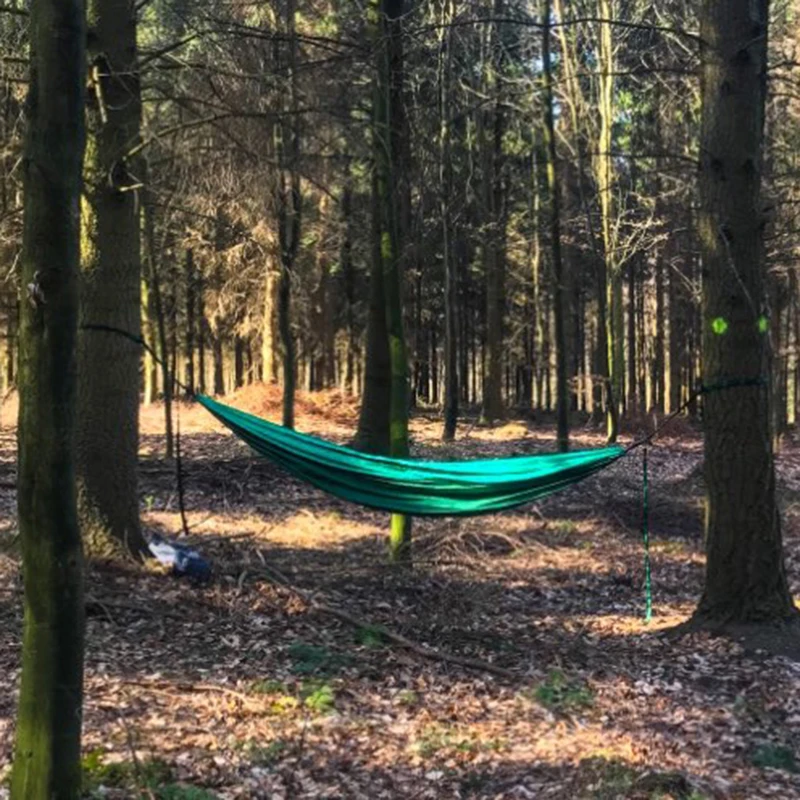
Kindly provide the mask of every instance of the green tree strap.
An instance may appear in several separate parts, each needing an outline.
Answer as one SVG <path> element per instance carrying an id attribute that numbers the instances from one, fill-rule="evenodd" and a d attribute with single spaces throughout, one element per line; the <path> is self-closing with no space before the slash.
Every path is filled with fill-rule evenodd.
<path id="1" fill-rule="evenodd" d="M 649 490 L 648 467 L 648 449 L 646 445 L 643 449 L 643 502 L 642 525 L 642 532 L 644 551 L 645 593 L 645 622 L 648 623 L 652 620 L 652 597 L 651 574 L 650 546 L 649 525 Z"/>

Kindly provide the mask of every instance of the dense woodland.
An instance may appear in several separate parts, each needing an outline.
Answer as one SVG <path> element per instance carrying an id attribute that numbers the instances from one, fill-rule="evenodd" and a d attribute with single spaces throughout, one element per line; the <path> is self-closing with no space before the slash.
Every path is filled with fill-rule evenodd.
<path id="1" fill-rule="evenodd" d="M 19 394 L 17 492 L 25 613 L 16 755 L 10 793 L 14 800 L 79 797 L 80 710 L 83 661 L 83 556 L 140 560 L 149 552 L 140 493 L 140 407 L 163 406 L 165 463 L 177 463 L 183 531 L 187 531 L 176 408 L 198 395 L 225 396 L 251 384 L 280 386 L 282 425 L 294 428 L 298 392 L 336 391 L 360 408 L 347 442 L 359 450 L 400 458 L 414 454 L 408 426 L 418 410 L 436 418 L 441 440 L 515 419 L 555 428 L 554 448 L 567 452 L 574 430 L 600 432 L 608 444 L 657 433 L 653 426 L 682 414 L 703 431 L 706 503 L 704 589 L 686 631 L 778 631 L 774 651 L 798 653 L 798 624 L 783 548 L 772 447 L 795 426 L 800 402 L 800 290 L 797 276 L 800 5 L 792 0 L 666 0 L 655 5 L 629 0 L 368 1 L 261 0 L 9 0 L 0 7 L 0 322 L 3 399 Z M 392 513 L 389 558 L 411 570 L 412 519 Z"/>
<path id="2" fill-rule="evenodd" d="M 107 109 L 131 146 L 117 181 L 140 205 L 141 289 L 128 288 L 140 300 L 144 337 L 171 365 L 165 373 L 150 361 L 142 369 L 145 402 L 164 395 L 164 378 L 174 373 L 191 391 L 224 393 L 251 381 L 280 381 L 288 343 L 299 387 L 363 393 L 366 367 L 370 266 L 373 260 L 372 75 L 376 37 L 388 36 L 394 79 L 392 101 L 399 120 L 391 160 L 398 179 L 403 306 L 413 403 L 442 407 L 451 372 L 459 376 L 454 401 L 497 418 L 507 409 L 555 410 L 558 352 L 564 352 L 569 409 L 593 416 L 675 410 L 699 381 L 702 277 L 697 225 L 700 105 L 697 3 L 582 2 L 538 4 L 427 3 L 398 8 L 385 33 L 376 34 L 363 7 L 350 5 L 153 2 L 138 3 L 135 20 L 139 49 L 135 76 L 107 81 L 106 96 L 90 81 L 89 101 L 97 115 L 117 95 L 125 107 Z M 797 359 L 795 75 L 797 9 L 789 0 L 772 4 L 763 200 L 769 219 L 768 246 L 770 335 L 773 340 L 778 430 L 795 421 Z M 12 6 L 2 14 L 2 282 L 3 387 L 13 386 L 16 370 L 22 189 L 21 155 L 27 63 L 27 17 Z M 99 232 L 98 251 L 122 252 L 121 232 Z M 541 21 L 549 6 L 553 25 L 546 32 Z M 103 77 L 102 54 L 94 54 L 97 77 Z M 107 36 L 131 37 L 133 27 Z"/>

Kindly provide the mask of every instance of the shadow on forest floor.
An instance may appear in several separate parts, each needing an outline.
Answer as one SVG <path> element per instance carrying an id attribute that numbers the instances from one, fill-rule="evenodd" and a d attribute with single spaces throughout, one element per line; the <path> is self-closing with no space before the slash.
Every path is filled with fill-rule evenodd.
<path id="1" fill-rule="evenodd" d="M 695 546 L 700 529 L 696 450 L 659 449 L 651 454 L 654 622 L 642 621 L 641 461 L 630 458 L 533 508 L 473 519 L 415 522 L 415 569 L 392 568 L 384 562 L 386 516 L 340 503 L 297 483 L 222 433 L 197 431 L 181 437 L 190 539 L 215 566 L 215 580 L 202 586 L 149 571 L 96 565 L 88 573 L 86 748 L 103 750 L 103 759 L 129 761 L 132 745 L 141 759 L 164 758 L 177 778 L 208 787 L 220 798 L 655 798 L 748 798 L 800 796 L 800 781 L 788 756 L 800 749 L 800 694 L 795 666 L 785 660 L 746 654 L 734 643 L 698 634 L 674 641 L 663 633 L 690 613 L 701 588 L 703 562 Z M 9 690 L 0 694 L 0 770 L 10 755 L 10 725 L 18 671 L 20 585 L 15 563 L 0 555 L 0 666 Z M 150 455 L 142 460 L 140 489 L 147 528 L 171 536 L 180 532 L 174 465 Z M 417 644 L 510 670 L 511 678 L 459 666 L 386 640 L 387 629 Z M 529 439 L 469 443 L 469 453 L 512 451 L 531 445 Z M 352 620 L 348 624 L 272 580 L 276 571 L 317 603 L 343 610 Z M 789 576 L 798 585 L 797 532 L 789 525 Z M 162 442 L 144 437 L 144 450 L 157 451 Z M 771 752 L 776 769 L 762 770 Z"/>

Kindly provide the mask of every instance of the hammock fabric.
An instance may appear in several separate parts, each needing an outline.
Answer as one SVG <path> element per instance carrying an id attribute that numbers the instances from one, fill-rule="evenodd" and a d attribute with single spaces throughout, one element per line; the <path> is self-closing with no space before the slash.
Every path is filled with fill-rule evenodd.
<path id="1" fill-rule="evenodd" d="M 218 402 L 206 396 L 197 396 L 198 402 L 254 450 L 298 478 L 342 499 L 374 509 L 418 516 L 471 516 L 496 512 L 526 504 L 577 483 L 619 459 L 627 451 L 618 446 L 550 455 L 516 456 L 508 458 L 446 462 L 397 459 L 367 454 L 288 429 Z"/>

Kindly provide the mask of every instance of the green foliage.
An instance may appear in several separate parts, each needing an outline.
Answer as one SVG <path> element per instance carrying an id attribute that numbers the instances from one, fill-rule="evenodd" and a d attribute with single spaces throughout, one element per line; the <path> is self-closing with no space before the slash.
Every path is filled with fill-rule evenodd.
<path id="1" fill-rule="evenodd" d="M 255 766 L 266 767 L 272 766 L 279 761 L 282 756 L 286 753 L 289 745 L 284 739 L 276 739 L 264 746 L 252 741 L 246 747 L 248 757 Z"/>
<path id="2" fill-rule="evenodd" d="M 125 761 L 106 762 L 105 751 L 98 749 L 87 752 L 82 759 L 83 781 L 83 789 L 89 798 L 99 798 L 104 796 L 104 790 L 112 789 L 124 791 L 126 796 L 142 800 L 209 800 L 216 800 L 217 795 L 207 790 L 173 782 L 173 770 L 167 763 L 159 759 L 150 759 L 137 762 Z"/>
<path id="3" fill-rule="evenodd" d="M 420 699 L 418 693 L 412 690 L 402 690 L 397 696 L 398 703 L 403 706 L 409 706 L 416 705 Z"/>
<path id="4" fill-rule="evenodd" d="M 214 793 L 208 790 L 181 784 L 170 784 L 158 788 L 155 794 L 158 800 L 218 800 L 218 796 Z"/>
<path id="5" fill-rule="evenodd" d="M 466 736 L 446 727 L 437 725 L 432 725 L 423 729 L 419 737 L 411 748 L 421 758 L 428 759 L 440 753 L 445 753 L 449 755 L 466 754 L 474 755 L 481 752 L 502 750 L 506 745 L 506 741 L 498 738 L 483 741 L 472 736 Z"/>
<path id="6" fill-rule="evenodd" d="M 123 761 L 107 762 L 104 751 L 98 749 L 89 752 L 82 758 L 83 786 L 85 791 L 95 791 L 102 786 L 109 788 L 148 788 L 153 789 L 172 780 L 172 771 L 169 765 L 158 759 L 145 760 L 136 764 L 131 761 Z"/>
<path id="7" fill-rule="evenodd" d="M 300 695 L 304 706 L 308 709 L 319 714 L 325 714 L 334 710 L 335 706 L 335 694 L 332 688 L 328 684 L 314 681 L 305 682 L 301 688 Z"/>
<path id="8" fill-rule="evenodd" d="M 594 693 L 583 681 L 576 679 L 571 679 L 558 670 L 552 670 L 546 680 L 525 695 L 528 699 L 532 699 L 549 710 L 564 713 L 574 712 L 591 707 L 594 703 Z"/>
<path id="9" fill-rule="evenodd" d="M 352 663 L 352 659 L 348 656 L 331 651 L 324 647 L 317 646 L 302 642 L 296 642 L 289 649 L 289 656 L 293 663 L 290 671 L 297 675 L 314 675 L 320 677 L 330 676 Z"/>
<path id="10" fill-rule="evenodd" d="M 372 649 L 382 648 L 388 643 L 384 632 L 381 626 L 369 625 L 360 627 L 356 631 L 355 637 L 357 644 Z"/>
<path id="11" fill-rule="evenodd" d="M 633 767 L 619 758 L 599 755 L 581 760 L 579 767 L 581 785 L 586 788 L 578 792 L 578 797 L 587 800 L 621 800 L 625 798 L 635 798 L 639 800 L 708 800 L 705 796 L 694 788 L 682 774 L 673 772 L 648 772 L 642 775 Z"/>
<path id="12" fill-rule="evenodd" d="M 285 685 L 280 681 L 273 679 L 263 679 L 254 682 L 250 688 L 251 692 L 258 694 L 272 695 L 285 693 Z"/>
<path id="13" fill-rule="evenodd" d="M 751 763 L 755 766 L 763 769 L 768 768 L 786 771 L 795 773 L 800 771 L 794 752 L 789 748 L 785 746 L 767 742 L 759 745 L 754 749 L 751 755 Z"/>

